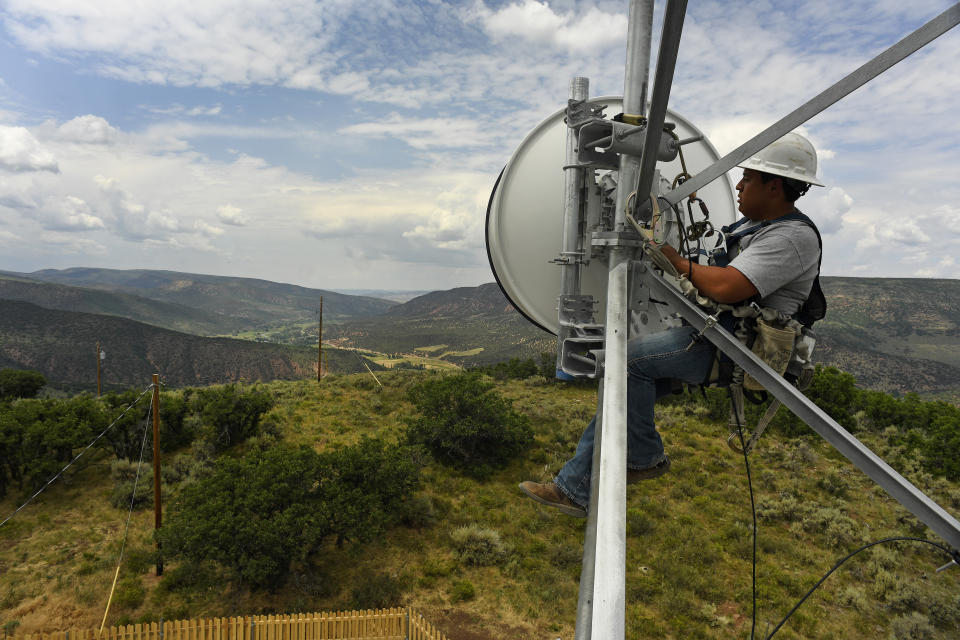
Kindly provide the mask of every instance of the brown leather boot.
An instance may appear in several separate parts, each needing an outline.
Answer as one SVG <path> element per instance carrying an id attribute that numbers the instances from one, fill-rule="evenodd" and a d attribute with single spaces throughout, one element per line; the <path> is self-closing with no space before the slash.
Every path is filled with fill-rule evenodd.
<path id="1" fill-rule="evenodd" d="M 670 460 L 665 454 L 661 461 L 650 467 L 636 470 L 632 469 L 627 469 L 627 483 L 630 484 L 643 480 L 653 479 L 661 476 L 668 472 L 670 467 Z"/>
<path id="2" fill-rule="evenodd" d="M 555 483 L 551 482 L 547 483 L 538 483 L 530 481 L 525 481 L 519 484 L 519 488 L 527 495 L 538 502 L 558 509 L 563 513 L 575 517 L 583 518 L 587 516 L 586 509 L 573 501 L 564 494 Z"/>

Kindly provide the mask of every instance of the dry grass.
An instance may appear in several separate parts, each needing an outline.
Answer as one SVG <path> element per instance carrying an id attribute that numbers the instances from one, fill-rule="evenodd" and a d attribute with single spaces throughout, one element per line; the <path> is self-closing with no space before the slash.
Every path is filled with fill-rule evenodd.
<path id="1" fill-rule="evenodd" d="M 276 593 L 249 592 L 208 568 L 169 565 L 161 583 L 143 559 L 150 547 L 151 512 L 135 512 L 131 535 L 134 558 L 124 566 L 129 606 L 111 608 L 110 621 L 342 609 L 354 606 L 357 595 L 400 588 L 402 603 L 417 608 L 453 639 L 573 637 L 584 523 L 527 500 L 515 487 L 518 480 L 549 478 L 570 454 L 596 403 L 594 391 L 533 379 L 501 385 L 501 392 L 532 419 L 537 441 L 527 456 L 481 484 L 434 464 L 425 469 L 421 491 L 434 515 L 421 529 L 398 527 L 368 545 L 338 549 L 331 545 L 304 566 Z M 628 494 L 627 586 L 627 638 L 744 638 L 750 627 L 751 528 L 743 459 L 726 448 L 726 427 L 703 421 L 701 409 L 673 406 L 658 409 L 658 422 L 674 466 L 666 477 L 630 487 Z M 760 530 L 758 633 L 771 628 L 836 559 L 861 542 L 897 534 L 932 536 L 903 516 L 903 511 L 819 439 L 787 441 L 768 433 L 750 459 L 757 498 L 789 513 L 763 520 Z M 0 628 L 17 621 L 16 633 L 98 625 L 112 577 L 125 513 L 109 506 L 109 464 L 104 459 L 53 487 L 0 531 Z M 855 558 L 802 607 L 776 638 L 885 638 L 895 620 L 921 607 L 910 600 L 917 589 L 928 602 L 945 603 L 937 615 L 946 620 L 960 584 L 960 571 L 932 574 L 942 559 L 923 548 L 905 546 Z M 321 382 L 277 383 L 267 386 L 279 399 L 269 416 L 289 440 L 325 449 L 351 443 L 366 434 L 397 440 L 411 411 L 404 390 L 424 373 L 383 372 L 381 391 L 368 376 L 332 376 Z M 485 567 L 461 560 L 453 533 L 463 526 L 495 531 L 506 551 L 496 562 Z M 958 487 L 938 479 L 913 478 L 949 507 Z M 849 539 L 835 540 L 828 525 L 839 521 Z M 10 495 L 0 505 L 5 514 L 17 506 Z M 807 510 L 790 514 L 790 495 Z M 950 633 L 941 623 L 933 638 L 948 638 Z M 134 606 L 138 584 L 144 592 L 142 603 Z"/>

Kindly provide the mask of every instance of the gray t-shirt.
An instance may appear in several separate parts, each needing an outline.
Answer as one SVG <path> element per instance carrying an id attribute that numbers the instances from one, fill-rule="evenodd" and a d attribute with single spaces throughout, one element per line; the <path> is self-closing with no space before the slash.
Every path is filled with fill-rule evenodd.
<path id="1" fill-rule="evenodd" d="M 807 298 L 817 275 L 820 250 L 816 234 L 808 225 L 799 221 L 790 220 L 769 225 L 740 239 L 740 250 L 730 264 L 744 275 L 757 289 L 761 298 L 760 305 L 772 307 L 789 316 L 797 312 Z M 742 227 L 746 230 L 759 223 Z"/>

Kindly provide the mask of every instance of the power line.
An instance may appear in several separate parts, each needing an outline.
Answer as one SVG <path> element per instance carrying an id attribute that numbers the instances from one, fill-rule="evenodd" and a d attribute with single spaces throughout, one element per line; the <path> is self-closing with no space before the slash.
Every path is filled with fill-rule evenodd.
<path id="1" fill-rule="evenodd" d="M 4 525 L 13 517 L 29 504 L 55 481 L 117 423 L 132 407 L 136 405 L 145 394 L 152 389 L 152 385 L 144 390 L 131 404 L 127 406 L 121 414 L 92 441 L 72 460 L 67 465 L 51 478 L 35 493 L 24 503 L 0 523 L 0 528 Z"/>

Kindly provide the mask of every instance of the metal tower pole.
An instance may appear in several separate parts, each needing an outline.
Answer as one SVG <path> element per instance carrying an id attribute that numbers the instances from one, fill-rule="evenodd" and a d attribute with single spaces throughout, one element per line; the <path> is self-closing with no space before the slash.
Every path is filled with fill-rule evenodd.
<path id="1" fill-rule="evenodd" d="M 564 169 L 564 190 L 563 231 L 561 253 L 558 261 L 561 267 L 561 283 L 558 310 L 566 296 L 578 296 L 581 291 L 581 274 L 584 250 L 582 225 L 584 212 L 581 203 L 582 178 L 584 170 L 577 163 L 577 129 L 568 126 L 566 134 L 566 153 Z M 589 79 L 585 77 L 575 77 L 571 80 L 568 105 L 573 106 L 575 102 L 585 101 L 589 96 Z M 556 365 L 557 376 L 561 376 L 562 345 L 571 334 L 571 328 L 560 322 L 558 330 Z M 568 108 L 568 119 L 575 109 Z"/>
<path id="2" fill-rule="evenodd" d="M 564 208 L 562 260 L 561 267 L 561 295 L 578 295 L 580 291 L 580 278 L 582 262 L 582 233 L 580 228 L 581 218 L 581 186 L 583 169 L 577 165 L 577 130 L 568 127 L 566 134 L 566 163 L 564 169 Z M 576 77 L 571 80 L 569 96 L 570 101 L 585 101 L 589 96 L 589 79 L 584 77 Z"/>
<path id="3" fill-rule="evenodd" d="M 627 394 L 626 361 L 629 305 L 628 294 L 628 276 L 633 248 L 624 235 L 610 248 L 609 259 L 605 338 L 605 363 L 602 406 L 595 432 L 599 437 L 599 464 L 593 467 L 595 489 L 591 497 L 591 514 L 595 513 L 593 549 L 585 549 L 585 556 L 593 555 L 592 598 L 588 637 L 595 640 L 623 638 L 625 634 L 626 492 L 626 400 Z M 653 0 L 631 0 L 628 21 L 628 37 L 623 106 L 625 116 L 640 116 L 644 110 L 645 91 L 649 72 L 653 8 Z M 623 154 L 620 159 L 616 205 L 615 231 L 622 234 L 627 229 L 626 206 L 639 172 L 639 158 Z"/>

